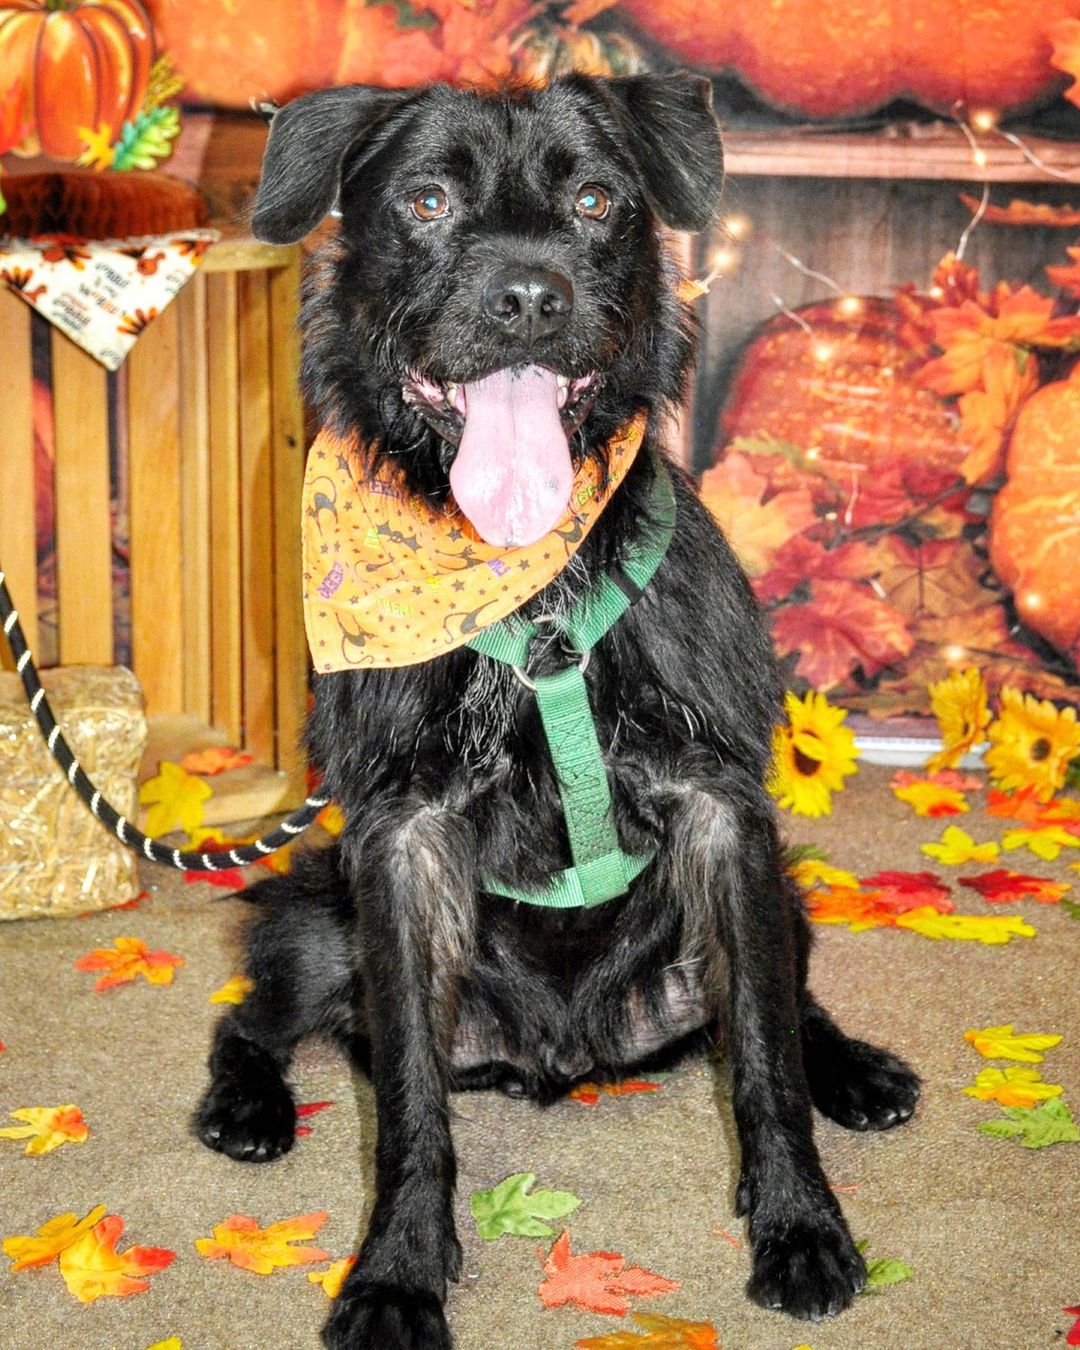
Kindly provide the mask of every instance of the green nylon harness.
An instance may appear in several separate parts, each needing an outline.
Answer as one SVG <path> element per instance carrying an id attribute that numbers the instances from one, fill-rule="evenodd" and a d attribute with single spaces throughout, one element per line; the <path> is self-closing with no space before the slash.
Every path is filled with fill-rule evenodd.
<path id="1" fill-rule="evenodd" d="M 584 676 L 592 648 L 641 596 L 665 556 L 674 530 L 676 509 L 671 480 L 662 460 L 652 455 L 653 478 L 645 525 L 635 539 L 625 547 L 618 565 L 603 576 L 561 617 L 531 621 L 516 613 L 482 630 L 467 645 L 478 652 L 512 667 L 516 676 L 534 693 L 558 780 L 573 865 L 557 873 L 539 890 L 519 890 L 490 877 L 483 880 L 486 891 L 547 908 L 591 907 L 623 894 L 654 857 L 656 850 L 633 856 L 622 850 L 615 825 L 610 790 Z M 568 649 L 580 657 L 578 663 L 553 674 L 530 677 L 527 673 L 532 643 L 542 623 L 553 623 Z"/>

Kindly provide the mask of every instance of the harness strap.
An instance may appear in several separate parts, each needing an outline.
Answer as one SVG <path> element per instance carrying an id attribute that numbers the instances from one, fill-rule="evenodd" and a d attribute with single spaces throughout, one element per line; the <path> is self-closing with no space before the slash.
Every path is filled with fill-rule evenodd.
<path id="1" fill-rule="evenodd" d="M 645 524 L 610 574 L 605 574 L 561 617 L 551 621 L 581 661 L 551 675 L 527 676 L 531 645 L 540 630 L 539 624 L 516 613 L 482 630 L 468 645 L 476 651 L 513 667 L 516 675 L 534 692 L 559 785 L 573 865 L 559 872 L 540 890 L 522 890 L 485 877 L 484 889 L 516 900 L 551 908 L 590 907 L 623 894 L 655 856 L 655 850 L 639 856 L 623 852 L 615 825 L 609 784 L 584 675 L 592 648 L 642 595 L 667 552 L 675 524 L 675 499 L 669 475 L 662 461 L 654 454 L 652 487 Z"/>

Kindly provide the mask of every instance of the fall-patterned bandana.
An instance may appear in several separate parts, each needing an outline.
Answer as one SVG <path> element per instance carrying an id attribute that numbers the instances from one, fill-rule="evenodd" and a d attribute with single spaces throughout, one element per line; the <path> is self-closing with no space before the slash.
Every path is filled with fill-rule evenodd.
<path id="1" fill-rule="evenodd" d="M 608 480 L 603 489 L 598 464 L 589 457 L 576 472 L 567 514 L 553 531 L 529 546 L 500 548 L 483 541 L 461 512 L 451 506 L 441 512 L 405 487 L 399 471 L 385 461 L 372 470 L 362 447 L 322 431 L 309 452 L 303 495 L 304 609 L 307 634 L 315 669 L 321 673 L 360 667 L 393 667 L 419 663 L 466 644 L 479 630 L 509 615 L 557 576 L 578 548 L 632 464 L 644 438 L 648 415 L 641 411 L 607 444 Z"/>

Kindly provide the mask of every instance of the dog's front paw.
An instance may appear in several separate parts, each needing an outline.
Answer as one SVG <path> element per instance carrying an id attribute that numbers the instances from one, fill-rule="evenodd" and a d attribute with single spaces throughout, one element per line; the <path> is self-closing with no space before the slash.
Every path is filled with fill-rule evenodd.
<path id="1" fill-rule="evenodd" d="M 253 1071 L 253 1053 L 249 1050 L 240 1062 L 226 1067 L 216 1066 L 214 1078 L 195 1116 L 194 1129 L 201 1141 L 209 1147 L 239 1161 L 269 1162 L 290 1150 L 295 1140 L 296 1114 L 294 1099 L 271 1056 L 263 1055 L 266 1063 L 259 1062 L 257 1071 Z"/>
<path id="2" fill-rule="evenodd" d="M 752 1274 L 747 1286 L 747 1295 L 762 1307 L 785 1312 L 792 1316 L 815 1321 L 841 1312 L 866 1285 L 866 1267 L 842 1219 L 823 1216 L 820 1220 L 797 1222 L 755 1241 Z"/>
<path id="3" fill-rule="evenodd" d="M 334 1304 L 332 1313 L 322 1332 L 322 1340 L 329 1350 L 452 1350 L 452 1338 L 439 1300 L 431 1293 L 408 1291 L 398 1286 L 360 1280 L 347 1280 Z"/>
<path id="4" fill-rule="evenodd" d="M 862 1041 L 848 1039 L 830 1054 L 808 1056 L 807 1073 L 813 1103 L 820 1112 L 845 1128 L 855 1130 L 886 1130 L 903 1123 L 913 1115 L 920 1093 L 920 1079 L 903 1061 L 889 1052 Z"/>

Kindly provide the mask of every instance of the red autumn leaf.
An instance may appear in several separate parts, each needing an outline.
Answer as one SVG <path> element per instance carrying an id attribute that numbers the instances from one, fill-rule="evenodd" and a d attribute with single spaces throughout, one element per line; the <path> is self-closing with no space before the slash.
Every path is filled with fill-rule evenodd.
<path id="1" fill-rule="evenodd" d="M 873 570 L 871 550 L 861 541 L 853 541 L 829 549 L 803 533 L 790 539 L 778 550 L 765 574 L 752 580 L 752 585 L 759 602 L 767 604 L 783 598 L 812 579 L 855 579 L 867 577 Z"/>
<path id="2" fill-rule="evenodd" d="M 295 1108 L 296 1118 L 301 1119 L 313 1115 L 334 1105 L 333 1101 L 328 1100 L 309 1103 L 297 1104 Z M 312 1134 L 311 1126 L 298 1125 L 295 1130 L 296 1136 L 306 1136 Z"/>
<path id="3" fill-rule="evenodd" d="M 184 874 L 184 880 L 188 883 L 205 883 L 215 887 L 235 891 L 245 889 L 247 881 L 241 872 L 235 868 L 212 871 L 187 870 Z"/>
<path id="4" fill-rule="evenodd" d="M 1067 264 L 1046 266 L 1045 270 L 1051 283 L 1062 289 L 1075 298 L 1080 297 L 1080 247 L 1068 247 L 1066 252 L 1071 261 Z"/>
<path id="5" fill-rule="evenodd" d="M 149 898 L 149 892 L 143 890 L 135 897 L 106 907 L 102 910 L 92 910 L 79 913 L 75 917 L 79 919 L 87 919 L 101 914 L 122 911 L 129 911 L 137 909 Z"/>
<path id="6" fill-rule="evenodd" d="M 930 872 L 882 871 L 872 876 L 860 879 L 860 885 L 872 888 L 878 892 L 877 903 L 895 914 L 929 905 L 941 913 L 952 913 L 956 905 L 948 898 L 952 889 Z"/>
<path id="7" fill-rule="evenodd" d="M 992 902 L 1011 903 L 1027 898 L 1050 904 L 1059 902 L 1064 894 L 1071 889 L 1071 884 L 1028 875 L 1005 869 L 999 869 L 994 871 L 960 879 L 960 883 L 979 892 L 985 900 Z"/>
<path id="8" fill-rule="evenodd" d="M 643 1080 L 624 1080 L 619 1082 L 600 1084 L 588 1082 L 578 1084 L 568 1094 L 570 1099 L 587 1106 L 594 1106 L 598 1104 L 601 1095 L 620 1096 L 661 1091 L 661 1085 Z"/>
<path id="9" fill-rule="evenodd" d="M 955 472 L 897 456 L 891 456 L 875 466 L 873 472 L 853 474 L 843 479 L 837 478 L 837 485 L 845 495 L 837 509 L 839 518 L 847 530 L 900 521 L 915 511 L 940 498 L 953 486 L 957 493 L 943 499 L 942 507 L 962 506 L 966 495 L 966 487 Z"/>
<path id="10" fill-rule="evenodd" d="M 1075 1306 L 1062 1309 L 1063 1312 L 1078 1319 L 1066 1334 L 1065 1339 L 1066 1344 L 1072 1346 L 1080 1346 L 1080 1306 Z"/>
<path id="11" fill-rule="evenodd" d="M 805 488 L 785 490 L 769 495 L 769 481 L 760 474 L 748 454 L 731 450 L 705 474 L 700 486 L 701 498 L 720 526 L 747 573 L 753 577 L 767 570 L 781 546 L 794 536 L 817 523 L 812 497 Z"/>
<path id="12" fill-rule="evenodd" d="M 868 678 L 910 653 L 916 642 L 901 614 L 860 584 L 846 581 L 825 580 L 812 583 L 809 602 L 784 608 L 773 615 L 773 636 L 777 652 L 782 656 L 794 652 L 800 653 L 795 672 L 821 691 L 827 691 L 845 679 L 859 666 Z"/>
<path id="13" fill-rule="evenodd" d="M 959 200 L 974 213 L 981 212 L 981 223 L 1023 226 L 1036 226 L 1065 228 L 1080 225 L 1080 210 L 1067 205 L 1058 206 L 1015 198 L 1010 201 L 1007 206 L 988 204 L 984 207 L 979 199 L 964 193 L 959 193 Z"/>
<path id="14" fill-rule="evenodd" d="M 642 1268 L 625 1266 L 625 1257 L 617 1253 L 597 1252 L 576 1256 L 571 1253 L 569 1230 L 565 1230 L 554 1243 L 543 1265 L 546 1278 L 536 1291 L 546 1307 L 555 1307 L 572 1304 L 597 1313 L 624 1316 L 629 1309 L 629 1297 L 648 1297 L 677 1290 L 681 1285 Z"/>

